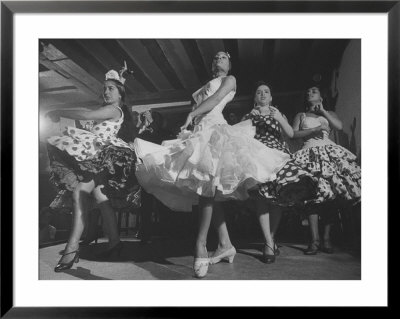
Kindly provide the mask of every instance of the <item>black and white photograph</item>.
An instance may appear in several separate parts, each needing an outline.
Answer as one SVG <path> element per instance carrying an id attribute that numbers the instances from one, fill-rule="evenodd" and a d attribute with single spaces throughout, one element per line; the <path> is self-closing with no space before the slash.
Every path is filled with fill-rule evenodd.
<path id="1" fill-rule="evenodd" d="M 1 271 L 1 314 L 22 317 L 149 317 L 179 317 L 181 310 L 189 310 L 188 318 L 197 311 L 191 307 L 218 308 L 226 317 L 225 308 L 258 307 L 388 307 L 388 233 L 390 210 L 397 211 L 393 188 L 398 176 L 399 34 L 400 2 L 362 1 L 149 1 L 121 1 L 8 1 L 1 4 Z M 207 315 L 219 314 L 206 308 Z"/>
<path id="2" fill-rule="evenodd" d="M 361 111 L 361 56 L 362 40 L 357 38 L 78 38 L 39 38 L 38 43 L 38 103 L 39 139 L 38 280 L 357 280 L 361 280 L 361 220 Z"/>

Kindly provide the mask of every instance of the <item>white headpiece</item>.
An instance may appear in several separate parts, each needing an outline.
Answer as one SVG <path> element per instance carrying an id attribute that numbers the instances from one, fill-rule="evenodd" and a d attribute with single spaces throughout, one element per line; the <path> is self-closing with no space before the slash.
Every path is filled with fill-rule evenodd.
<path id="1" fill-rule="evenodd" d="M 106 80 L 110 80 L 110 79 L 118 81 L 122 84 L 124 84 L 125 80 L 126 80 L 123 75 L 124 73 L 133 74 L 133 71 L 128 69 L 126 62 L 127 61 L 124 61 L 124 65 L 120 71 L 118 72 L 114 70 L 111 70 L 106 73 L 105 78 Z"/>
<path id="2" fill-rule="evenodd" d="M 105 76 L 105 80 L 114 80 L 118 81 L 123 84 L 124 84 L 125 80 L 125 78 L 121 77 L 119 73 L 118 72 L 114 70 L 111 70 L 107 72 Z"/>

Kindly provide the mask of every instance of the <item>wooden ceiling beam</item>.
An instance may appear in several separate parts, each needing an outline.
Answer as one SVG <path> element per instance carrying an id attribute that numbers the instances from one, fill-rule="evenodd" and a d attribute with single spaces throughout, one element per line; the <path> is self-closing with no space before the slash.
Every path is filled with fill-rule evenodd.
<path id="1" fill-rule="evenodd" d="M 102 90 L 102 84 L 88 74 L 71 60 L 65 60 L 56 62 L 52 62 L 46 55 L 48 51 L 45 51 L 39 54 L 39 63 L 43 65 L 48 69 L 56 72 L 63 76 L 67 79 L 75 86 L 93 98 L 98 99 L 101 94 Z M 52 47 L 53 52 L 56 48 Z M 49 57 L 53 56 L 50 53 Z"/>
<path id="2" fill-rule="evenodd" d="M 103 80 L 105 79 L 105 75 L 109 70 L 114 69 L 115 71 L 119 71 L 123 65 L 123 61 L 117 61 L 113 55 L 102 45 L 102 40 L 94 39 L 78 39 L 77 41 L 93 58 L 97 60 L 97 62 L 103 66 Z M 145 90 L 141 84 L 131 78 L 128 78 L 125 83 L 126 94 L 130 95 L 139 90 Z"/>
<path id="3" fill-rule="evenodd" d="M 150 59 L 148 51 L 140 41 L 140 39 L 120 39 L 116 41 L 125 51 L 137 65 L 140 65 L 143 71 L 148 78 L 152 79 L 153 84 L 156 86 L 158 91 L 167 90 L 173 89 L 169 81 L 151 57 Z M 135 73 L 132 77 L 135 78 Z"/>
<path id="4" fill-rule="evenodd" d="M 146 48 L 149 54 L 165 76 L 169 81 L 172 87 L 178 90 L 183 89 L 184 87 L 173 67 L 172 67 L 164 53 L 164 52 L 156 40 L 152 39 L 142 39 L 141 42 Z"/>
<path id="5" fill-rule="evenodd" d="M 134 73 L 134 78 L 148 91 L 153 92 L 157 92 L 158 90 L 157 88 L 151 80 L 142 69 L 139 65 L 134 62 L 126 51 L 120 45 L 116 40 L 110 39 L 102 39 L 102 43 L 109 52 L 116 60 L 121 62 L 126 61 L 128 66 Z M 133 95 L 137 93 L 133 92 Z"/>
<path id="6" fill-rule="evenodd" d="M 181 41 L 190 60 L 197 75 L 202 83 L 206 82 L 209 78 L 209 74 L 207 71 L 206 65 L 205 65 L 200 51 L 195 39 L 182 39 Z"/>

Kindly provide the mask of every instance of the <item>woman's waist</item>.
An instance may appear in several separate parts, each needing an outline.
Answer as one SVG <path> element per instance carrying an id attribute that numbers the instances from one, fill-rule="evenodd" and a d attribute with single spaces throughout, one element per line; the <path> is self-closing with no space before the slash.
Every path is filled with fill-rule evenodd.
<path id="1" fill-rule="evenodd" d="M 216 112 L 210 111 L 209 113 L 203 114 L 196 117 L 195 117 L 194 121 L 195 125 L 205 124 L 209 125 L 220 124 L 227 124 L 227 123 L 224 117 L 221 112 Z"/>
<path id="2" fill-rule="evenodd" d="M 304 141 L 303 145 L 303 149 L 304 148 L 319 146 L 323 146 L 332 144 L 336 144 L 331 140 L 330 140 L 328 136 L 324 136 L 320 138 L 310 138 Z"/>

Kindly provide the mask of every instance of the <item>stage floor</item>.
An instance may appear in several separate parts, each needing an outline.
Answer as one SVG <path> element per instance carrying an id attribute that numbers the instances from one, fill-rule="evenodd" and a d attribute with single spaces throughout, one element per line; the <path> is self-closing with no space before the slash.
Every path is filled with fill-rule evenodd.
<path id="1" fill-rule="evenodd" d="M 100 239 L 98 244 L 94 244 L 81 248 L 81 260 L 71 268 L 62 273 L 55 273 L 53 269 L 60 257 L 64 244 L 39 249 L 39 279 L 46 280 L 199 280 L 193 277 L 192 265 L 193 261 L 191 242 L 180 240 L 159 238 L 148 244 L 142 244 L 133 238 L 122 238 L 124 245 L 120 257 L 114 261 L 96 261 L 94 254 L 107 248 L 105 239 Z M 306 244 L 278 242 L 281 253 L 273 264 L 265 264 L 260 261 L 262 243 L 244 242 L 234 242 L 237 252 L 233 264 L 222 262 L 215 265 L 211 265 L 207 276 L 200 280 L 361 280 L 361 259 L 359 255 L 344 250 L 336 249 L 334 254 L 319 253 L 313 256 L 307 256 L 303 254 Z"/>

